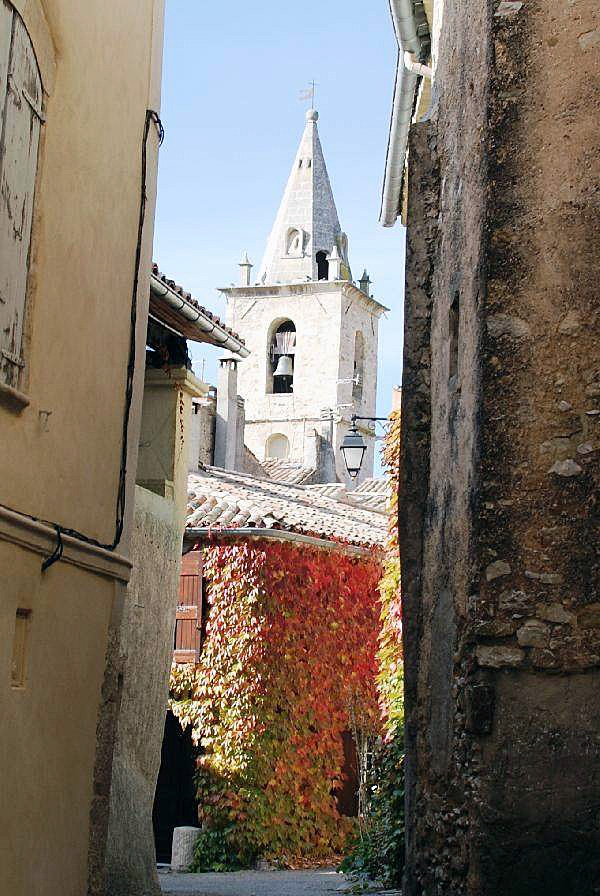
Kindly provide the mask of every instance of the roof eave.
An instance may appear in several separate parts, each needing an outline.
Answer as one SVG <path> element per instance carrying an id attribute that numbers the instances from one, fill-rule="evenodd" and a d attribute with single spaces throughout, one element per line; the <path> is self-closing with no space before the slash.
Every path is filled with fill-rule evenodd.
<path id="1" fill-rule="evenodd" d="M 150 292 L 157 298 L 165 301 L 174 312 L 173 316 L 169 315 L 165 323 L 172 327 L 176 326 L 173 317 L 177 318 L 180 324 L 177 328 L 185 338 L 198 342 L 210 344 L 232 352 L 242 358 L 248 357 L 250 352 L 242 342 L 221 325 L 217 323 L 184 297 L 174 290 L 158 276 L 152 272 L 150 282 Z M 160 310 L 155 307 L 153 311 L 155 315 L 160 314 Z"/>
<path id="2" fill-rule="evenodd" d="M 322 538 L 284 529 L 253 527 L 227 528 L 207 527 L 191 527 L 185 529 L 183 539 L 185 547 L 200 540 L 210 542 L 227 540 L 248 539 L 258 539 L 293 542 L 315 547 L 322 550 L 335 551 L 362 557 L 372 557 L 374 551 L 383 550 L 383 545 L 374 544 L 362 545 Z"/>

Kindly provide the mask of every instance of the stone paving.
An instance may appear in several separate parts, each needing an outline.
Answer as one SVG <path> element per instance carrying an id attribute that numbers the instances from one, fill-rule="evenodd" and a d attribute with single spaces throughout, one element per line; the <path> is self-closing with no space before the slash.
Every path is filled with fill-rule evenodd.
<path id="1" fill-rule="evenodd" d="M 322 868 L 315 871 L 237 871 L 224 874 L 179 874 L 172 872 L 159 872 L 159 879 L 164 896 L 232 896 L 324 896 L 328 894 L 351 892 L 352 885 L 345 875 L 336 873 L 333 869 Z"/>
<path id="2" fill-rule="evenodd" d="M 188 873 L 160 872 L 159 877 L 163 896 L 323 896 L 327 894 L 352 893 L 352 882 L 345 876 L 337 873 L 332 869 L 319 869 L 312 871 L 248 871 L 228 873 L 220 873 L 192 874 Z"/>

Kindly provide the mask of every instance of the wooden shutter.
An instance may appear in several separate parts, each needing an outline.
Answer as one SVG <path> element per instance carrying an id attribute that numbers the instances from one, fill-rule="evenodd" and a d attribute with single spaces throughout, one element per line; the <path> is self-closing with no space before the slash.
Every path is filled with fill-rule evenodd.
<path id="1" fill-rule="evenodd" d="M 43 98 L 41 79 L 32 45 L 22 20 L 4 1 L 0 0 L 0 75 L 0 101 L 4 110 L 0 146 L 0 380 L 12 386 L 18 386 L 20 369 L 23 365 L 21 354 L 34 193 Z M 7 35 L 10 50 L 6 54 Z"/>
<path id="2" fill-rule="evenodd" d="M 175 663 L 198 663 L 201 649 L 203 610 L 203 581 L 202 577 L 203 555 L 201 549 L 187 553 L 183 556 L 180 580 L 179 599 L 176 614 L 176 621 L 173 659 Z"/>

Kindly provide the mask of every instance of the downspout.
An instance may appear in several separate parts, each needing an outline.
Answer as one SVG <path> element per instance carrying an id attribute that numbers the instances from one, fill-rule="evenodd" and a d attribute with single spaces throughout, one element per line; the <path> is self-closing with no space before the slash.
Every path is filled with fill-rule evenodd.
<path id="1" fill-rule="evenodd" d="M 254 527 L 246 527 L 225 529 L 206 527 L 188 528 L 184 531 L 184 554 L 192 549 L 195 543 L 199 540 L 206 542 L 235 539 L 254 539 L 284 541 L 313 546 L 323 550 L 336 551 L 359 557 L 372 557 L 376 548 L 368 548 L 319 538 L 285 530 Z"/>
<path id="2" fill-rule="evenodd" d="M 432 68 L 417 61 L 413 55 L 409 51 L 405 51 L 403 56 L 404 66 L 406 70 L 414 74 L 431 79 L 432 77 Z"/>
<path id="3" fill-rule="evenodd" d="M 417 32 L 414 14 L 413 0 L 390 0 L 390 10 L 398 47 L 398 52 L 393 103 L 386 159 L 380 216 L 381 226 L 390 227 L 394 225 L 399 214 L 408 136 L 414 109 L 416 89 L 420 77 L 431 77 L 431 69 L 416 60 L 421 52 L 421 42 Z"/>

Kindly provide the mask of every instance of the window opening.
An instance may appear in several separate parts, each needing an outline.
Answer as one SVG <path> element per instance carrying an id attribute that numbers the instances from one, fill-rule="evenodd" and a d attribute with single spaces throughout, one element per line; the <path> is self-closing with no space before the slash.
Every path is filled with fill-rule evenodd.
<path id="1" fill-rule="evenodd" d="M 42 84 L 33 46 L 22 19 L 9 5 L 2 3 L 0 7 L 0 113 L 3 124 L 0 146 L 0 157 L 2 161 L 2 188 L 0 196 L 0 257 L 2 261 L 0 278 L 0 380 L 9 386 L 19 388 L 23 366 L 22 346 L 35 182 L 37 170 L 40 129 L 43 118 L 43 95 Z"/>
<path id="2" fill-rule="evenodd" d="M 291 229 L 288 233 L 286 247 L 286 254 L 290 256 L 302 256 L 303 242 L 302 232 L 297 229 Z"/>
<path id="3" fill-rule="evenodd" d="M 270 436 L 267 441 L 265 451 L 265 459 L 286 459 L 289 457 L 290 447 L 289 439 L 283 434 L 278 433 Z"/>
<path id="4" fill-rule="evenodd" d="M 352 390 L 353 398 L 359 400 L 362 396 L 364 377 L 364 338 L 362 332 L 357 331 L 355 335 L 354 360 L 353 373 L 353 385 Z"/>
<path id="5" fill-rule="evenodd" d="M 296 326 L 288 320 L 279 324 L 273 334 L 269 348 L 269 376 L 267 386 L 267 392 L 278 394 L 289 394 L 293 392 L 294 368 L 296 345 Z"/>
<path id="6" fill-rule="evenodd" d="M 21 688 L 25 686 L 26 674 L 26 661 L 28 637 L 31 614 L 31 610 L 20 608 L 16 610 L 16 617 L 13 643 L 11 669 L 11 686 Z"/>
<path id="7" fill-rule="evenodd" d="M 328 280 L 329 276 L 329 264 L 327 260 L 327 252 L 321 251 L 316 253 L 317 271 L 317 276 L 318 280 Z"/>

